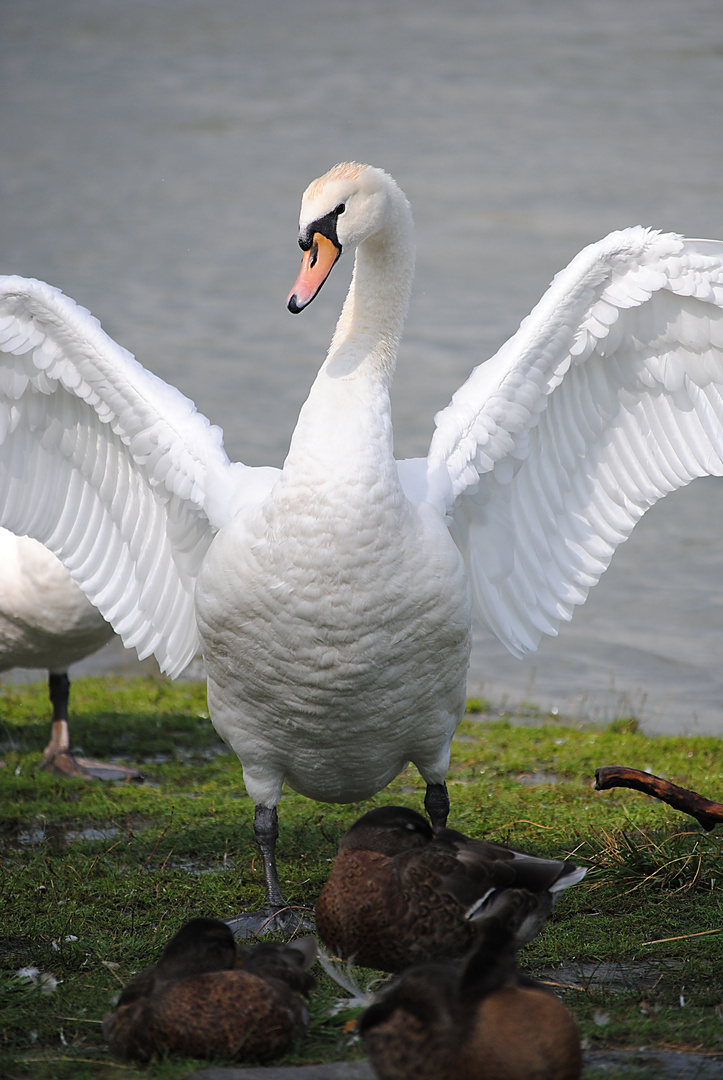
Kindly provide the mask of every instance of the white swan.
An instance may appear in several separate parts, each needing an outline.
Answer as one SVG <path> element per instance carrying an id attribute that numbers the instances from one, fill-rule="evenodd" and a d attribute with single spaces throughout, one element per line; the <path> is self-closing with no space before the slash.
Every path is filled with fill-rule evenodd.
<path id="1" fill-rule="evenodd" d="M 68 706 L 70 687 L 67 668 L 99 649 L 113 636 L 112 628 L 73 581 L 68 572 L 50 551 L 31 537 L 17 536 L 0 527 L 0 672 L 16 667 L 49 669 L 48 689 L 52 710 L 51 738 L 43 754 L 43 767 L 71 776 L 103 778 L 117 778 L 121 775 L 140 775 L 135 771 L 75 757 L 70 752 Z"/>
<path id="2" fill-rule="evenodd" d="M 277 804 L 284 781 L 315 800 L 348 801 L 370 797 L 412 760 L 428 785 L 425 803 L 435 824 L 448 815 L 445 778 L 452 735 L 463 712 L 472 609 L 517 656 L 533 648 L 582 602 L 638 519 L 659 497 L 701 475 L 723 473 L 723 242 L 685 240 L 637 227 L 615 233 L 582 251 L 557 278 L 515 336 L 475 371 L 438 416 L 428 458 L 394 463 L 388 394 L 413 276 L 413 225 L 407 200 L 390 176 L 373 167 L 343 163 L 310 185 L 302 200 L 299 243 L 306 253 L 288 305 L 296 313 L 314 297 L 342 250 L 356 248 L 353 278 L 331 346 L 302 409 L 282 471 L 228 463 L 220 435 L 182 395 L 140 367 L 89 315 L 44 283 L 9 277 L 2 282 L 0 311 L 4 354 L 0 409 L 0 505 L 5 526 L 37 537 L 54 550 L 123 639 L 176 675 L 203 645 L 212 722 L 241 758 L 247 790 L 256 804 L 255 833 L 263 853 L 269 906 L 283 904 L 274 862 Z"/>

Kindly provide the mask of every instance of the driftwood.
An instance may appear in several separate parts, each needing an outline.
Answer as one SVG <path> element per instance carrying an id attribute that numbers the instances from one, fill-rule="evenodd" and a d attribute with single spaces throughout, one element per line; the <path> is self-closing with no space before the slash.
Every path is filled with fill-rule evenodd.
<path id="1" fill-rule="evenodd" d="M 671 782 L 643 771 L 623 766 L 612 765 L 598 768 L 595 774 L 597 791 L 617 787 L 626 787 L 638 790 L 667 803 L 675 809 L 694 817 L 706 831 L 712 830 L 717 824 L 723 822 L 723 803 L 712 801 L 695 792 L 676 785 Z"/>

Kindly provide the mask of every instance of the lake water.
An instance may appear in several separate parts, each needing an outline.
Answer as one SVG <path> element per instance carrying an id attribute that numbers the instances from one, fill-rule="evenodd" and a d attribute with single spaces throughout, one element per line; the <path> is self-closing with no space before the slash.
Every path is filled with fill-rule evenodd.
<path id="1" fill-rule="evenodd" d="M 0 272 L 39 277 L 59 286 L 100 318 L 106 330 L 160 376 L 182 388 L 225 433 L 229 454 L 250 464 L 281 464 L 296 416 L 328 343 L 349 278 L 351 261 L 344 260 L 315 304 L 298 318 L 286 313 L 284 300 L 297 271 L 296 220 L 302 188 L 338 160 L 357 159 L 383 166 L 395 176 L 411 199 L 417 227 L 418 261 L 414 296 L 392 397 L 398 456 L 425 454 L 435 413 L 472 369 L 513 332 L 557 271 L 584 245 L 619 227 L 639 223 L 699 236 L 723 236 L 720 109 L 723 98 L 723 18 L 718 0 L 399 0 L 23 0 L 0 0 Z M 723 731 L 723 484 L 704 479 L 664 500 L 647 515 L 570 625 L 521 663 L 480 632 L 470 671 L 470 692 L 603 718 L 634 710 L 650 731 Z M 122 663 L 116 645 L 101 663 Z"/>

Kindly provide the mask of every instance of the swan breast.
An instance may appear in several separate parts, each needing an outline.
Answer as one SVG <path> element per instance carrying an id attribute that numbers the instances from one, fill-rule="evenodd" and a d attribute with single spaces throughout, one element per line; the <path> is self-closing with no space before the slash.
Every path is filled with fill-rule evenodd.
<path id="1" fill-rule="evenodd" d="M 426 771 L 446 769 L 449 742 L 463 708 L 470 633 L 470 602 L 462 559 L 438 515 L 414 509 L 391 476 L 386 486 L 380 479 L 364 499 L 355 499 L 353 488 L 329 486 L 308 490 L 282 479 L 262 506 L 238 517 L 218 533 L 208 553 L 198 582 L 197 607 L 209 678 L 209 700 L 216 728 L 242 759 L 245 781 L 254 801 L 264 803 L 286 779 L 295 789 L 318 800 L 345 801 L 366 798 L 390 781 L 410 759 Z"/>

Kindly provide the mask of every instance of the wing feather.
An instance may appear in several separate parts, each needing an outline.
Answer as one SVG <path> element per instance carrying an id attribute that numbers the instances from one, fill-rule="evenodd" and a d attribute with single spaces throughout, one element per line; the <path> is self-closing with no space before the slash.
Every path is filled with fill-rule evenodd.
<path id="1" fill-rule="evenodd" d="M 723 242 L 688 240 L 635 227 L 612 235 L 582 251 L 554 281 L 536 308 L 494 358 L 477 368 L 438 417 L 427 461 L 426 498 L 446 514 L 467 564 L 478 615 L 517 656 L 537 647 L 542 633 L 555 634 L 606 569 L 617 545 L 625 540 L 641 515 L 661 497 L 702 475 L 723 475 Z"/>
<path id="2" fill-rule="evenodd" d="M 54 551 L 129 647 L 135 645 L 142 657 L 155 652 L 162 669 L 175 676 L 190 662 L 198 647 L 193 592 L 200 564 L 216 531 L 241 507 L 262 497 L 276 479 L 276 470 L 254 470 L 228 462 L 219 429 L 212 427 L 187 398 L 147 371 L 104 333 L 96 319 L 54 288 L 37 281 L 8 276 L 0 279 L 0 522 L 15 533 L 32 535 Z"/>

